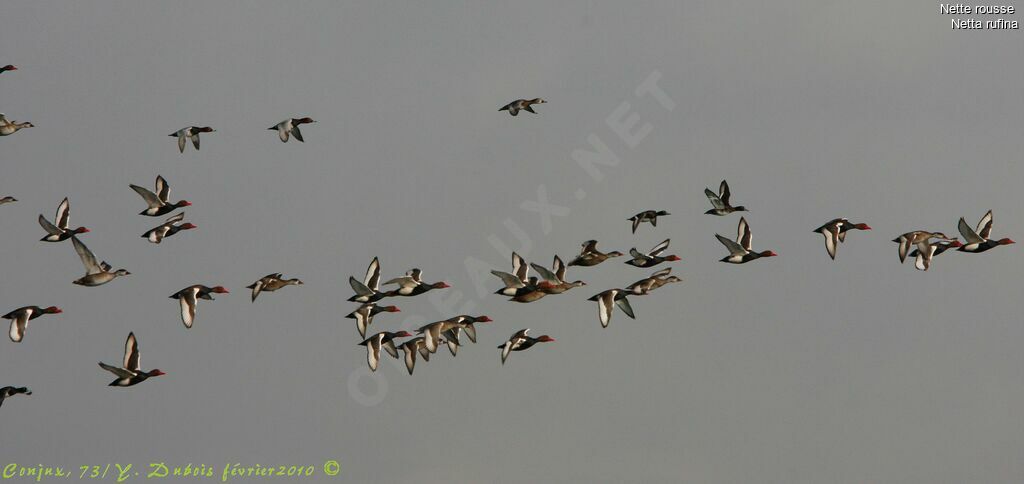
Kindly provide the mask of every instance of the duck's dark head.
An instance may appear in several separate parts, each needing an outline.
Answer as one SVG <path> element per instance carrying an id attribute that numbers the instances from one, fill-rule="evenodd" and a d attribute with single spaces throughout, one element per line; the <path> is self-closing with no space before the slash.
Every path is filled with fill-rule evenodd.
<path id="1" fill-rule="evenodd" d="M 44 309 L 42 313 L 49 314 L 59 314 L 63 312 L 59 307 L 53 306 L 51 306 Z"/>
<path id="2" fill-rule="evenodd" d="M 761 258 L 762 257 L 774 257 L 779 255 L 770 250 L 767 250 L 760 253 Z"/>
<path id="3" fill-rule="evenodd" d="M 749 211 L 746 207 L 741 205 L 742 206 L 738 206 L 734 207 L 734 211 L 749 212 Z"/>
<path id="4" fill-rule="evenodd" d="M 853 224 L 852 227 L 861 230 L 872 230 L 871 227 L 864 223 L 856 223 L 858 224 Z"/>
<path id="5" fill-rule="evenodd" d="M 390 306 L 382 307 L 381 310 L 385 312 L 400 312 L 400 309 L 396 306 L 392 305 Z"/>
<path id="6" fill-rule="evenodd" d="M 155 369 L 150 371 L 146 374 L 150 377 L 155 377 L 159 376 L 166 375 L 166 373 L 158 369 Z"/>
<path id="7" fill-rule="evenodd" d="M 179 228 L 183 230 L 188 230 L 197 228 L 197 226 L 191 223 L 184 223 L 186 224 L 182 224 Z"/>
<path id="8" fill-rule="evenodd" d="M 206 126 L 204 127 L 193 127 L 194 131 L 207 133 L 211 132 L 215 132 L 215 131 L 212 127 Z"/>
<path id="9" fill-rule="evenodd" d="M 663 210 L 661 210 L 657 212 L 656 211 L 656 215 L 661 216 L 665 216 L 672 215 L 668 212 Z"/>
<path id="10" fill-rule="evenodd" d="M 118 269 L 114 274 L 117 276 L 125 276 L 130 275 L 132 274 L 128 271 L 124 269 Z"/>
<path id="11" fill-rule="evenodd" d="M 554 338 L 547 335 L 541 335 L 543 336 L 539 336 L 536 340 L 538 342 L 553 342 L 557 341 Z"/>
<path id="12" fill-rule="evenodd" d="M 682 259 L 679 256 L 675 255 L 670 255 L 664 258 L 667 261 L 678 261 Z"/>
<path id="13" fill-rule="evenodd" d="M 295 124 L 304 124 L 315 123 L 316 121 L 311 118 L 307 117 L 297 119 L 293 120 L 294 125 Z"/>
<path id="14" fill-rule="evenodd" d="M 447 284 L 447 283 L 443 281 L 439 281 L 431 285 L 432 288 L 439 289 L 449 288 L 451 286 Z"/>
<path id="15" fill-rule="evenodd" d="M 998 241 L 998 245 L 1008 245 L 1013 244 L 1016 242 L 1009 238 L 1003 238 Z"/>
<path id="16" fill-rule="evenodd" d="M 72 231 L 76 234 L 81 234 L 90 232 L 91 231 L 87 228 L 83 227 L 79 227 Z"/>
<path id="17" fill-rule="evenodd" d="M 226 294 L 230 292 L 225 288 L 226 287 L 221 286 L 216 286 L 211 289 L 211 292 L 219 294 Z"/>
<path id="18" fill-rule="evenodd" d="M 412 333 L 402 330 L 404 331 L 399 331 L 395 333 L 393 333 L 393 337 L 409 337 L 413 336 Z"/>
<path id="19" fill-rule="evenodd" d="M 175 207 L 179 207 L 178 208 L 190 206 L 192 205 L 192 203 L 186 200 L 179 200 L 175 205 Z"/>
<path id="20" fill-rule="evenodd" d="M 14 71 L 19 69 L 14 65 L 7 65 L 0 68 L 0 72 L 7 71 Z"/>
<path id="21" fill-rule="evenodd" d="M 491 322 L 493 321 L 490 317 L 485 315 L 483 315 L 472 318 L 474 322 L 485 323 Z"/>

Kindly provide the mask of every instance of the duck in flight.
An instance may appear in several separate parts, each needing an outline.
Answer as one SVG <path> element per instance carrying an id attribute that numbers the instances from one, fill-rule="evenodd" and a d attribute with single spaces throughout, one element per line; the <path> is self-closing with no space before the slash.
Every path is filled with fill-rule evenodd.
<path id="1" fill-rule="evenodd" d="M 640 252 L 635 248 L 630 249 L 630 254 L 633 258 L 624 262 L 637 267 L 646 268 L 653 267 L 663 262 L 672 261 L 678 261 L 682 259 L 676 255 L 661 256 L 660 254 L 666 250 L 670 243 L 670 239 L 666 239 L 654 247 L 646 254 Z"/>
<path id="2" fill-rule="evenodd" d="M 353 302 L 368 303 L 375 302 L 389 295 L 381 292 L 379 287 L 380 275 L 380 264 L 378 258 L 374 257 L 367 269 L 362 283 L 350 275 L 349 282 L 355 294 L 347 300 Z"/>
<path id="3" fill-rule="evenodd" d="M 387 306 L 382 306 L 375 303 L 364 303 L 359 308 L 344 317 L 356 320 L 357 329 L 361 337 L 365 337 L 366 330 L 373 320 L 376 315 L 383 312 L 400 312 L 399 308 L 393 305 Z"/>
<path id="4" fill-rule="evenodd" d="M 70 214 L 68 198 L 64 198 L 57 209 L 54 220 L 56 224 L 49 222 L 41 213 L 38 218 L 38 223 L 48 234 L 39 240 L 47 242 L 60 242 L 66 240 L 76 234 L 88 233 L 90 230 L 84 227 L 79 227 L 75 229 L 69 229 L 69 222 Z"/>
<path id="5" fill-rule="evenodd" d="M 141 237 L 146 239 L 150 242 L 156 244 L 160 244 L 162 240 L 175 234 L 182 230 L 190 230 L 198 227 L 191 223 L 182 223 L 186 213 L 182 212 L 169 218 L 162 224 L 144 233 Z"/>
<path id="6" fill-rule="evenodd" d="M 940 232 L 932 232 L 917 230 L 902 234 L 892 241 L 898 244 L 900 262 L 904 263 L 906 258 L 910 251 L 912 246 L 917 246 L 920 252 L 931 253 L 930 244 L 932 238 L 949 241 L 953 239 Z"/>
<path id="7" fill-rule="evenodd" d="M 163 177 L 158 175 L 155 182 L 156 193 L 152 192 L 145 188 L 130 183 L 131 188 L 142 197 L 147 204 L 148 208 L 139 214 L 153 217 L 162 216 L 181 207 L 189 206 L 192 204 L 185 200 L 181 200 L 173 204 L 168 203 L 169 189 L 169 185 Z"/>
<path id="8" fill-rule="evenodd" d="M 398 352 L 393 339 L 400 337 L 409 337 L 413 335 L 406 331 L 390 332 L 384 331 L 373 335 L 358 344 L 367 347 L 367 360 L 370 368 L 373 372 L 377 370 L 380 357 L 380 351 L 382 347 L 394 358 L 398 359 Z"/>
<path id="9" fill-rule="evenodd" d="M 769 249 L 761 252 L 754 252 L 751 247 L 752 233 L 745 219 L 741 217 L 738 227 L 738 234 L 736 242 L 715 233 L 717 239 L 729 250 L 730 255 L 720 259 L 723 262 L 738 264 L 742 264 L 763 257 L 773 257 L 778 255 Z"/>
<path id="10" fill-rule="evenodd" d="M 626 220 L 632 221 L 632 233 L 635 233 L 641 223 L 646 222 L 655 227 L 657 226 L 657 217 L 670 215 L 669 212 L 662 210 L 648 210 L 638 213 Z"/>
<path id="11" fill-rule="evenodd" d="M 927 271 L 930 267 L 932 259 L 942 253 L 949 249 L 961 248 L 963 244 L 956 239 L 950 240 L 939 239 L 929 243 L 923 252 L 920 246 L 910 251 L 909 256 L 915 258 L 915 269 L 922 271 Z"/>
<path id="12" fill-rule="evenodd" d="M 112 266 L 106 262 L 98 263 L 96 258 L 92 252 L 75 236 L 71 237 L 74 248 L 86 270 L 86 275 L 74 281 L 74 284 L 90 287 L 100 286 L 120 277 L 132 274 L 124 269 L 112 270 Z"/>
<path id="13" fill-rule="evenodd" d="M 620 251 L 613 251 L 606 253 L 599 251 L 596 246 L 598 242 L 595 240 L 588 240 L 582 244 L 580 254 L 574 259 L 568 263 L 568 266 L 594 266 L 599 264 L 610 258 L 619 257 L 623 255 Z"/>
<path id="14" fill-rule="evenodd" d="M 0 115 L 0 136 L 8 136 L 13 134 L 22 129 L 27 128 L 36 127 L 30 122 L 25 122 L 9 121 L 2 112 Z"/>
<path id="15" fill-rule="evenodd" d="M 299 128 L 300 125 L 305 124 L 315 123 L 316 121 L 308 117 L 301 118 L 289 118 L 267 129 L 270 130 L 275 130 L 278 132 L 280 140 L 283 142 L 288 142 L 291 136 L 300 142 L 304 142 L 302 134 Z"/>
<path id="16" fill-rule="evenodd" d="M 140 366 L 141 360 L 139 348 L 136 337 L 133 332 L 128 335 L 125 345 L 125 349 L 122 367 L 116 367 L 99 361 L 99 366 L 105 370 L 110 372 L 118 377 L 107 386 L 129 387 L 142 382 L 151 377 L 161 376 L 167 374 L 157 368 L 149 371 L 141 371 Z"/>
<path id="17" fill-rule="evenodd" d="M 861 230 L 872 230 L 866 223 L 851 223 L 848 219 L 842 218 L 837 218 L 830 221 L 813 231 L 824 236 L 826 251 L 833 260 L 835 259 L 839 244 L 845 241 L 845 237 L 847 232 L 854 229 Z"/>
<path id="18" fill-rule="evenodd" d="M 705 195 L 714 207 L 705 212 L 705 214 L 724 216 L 737 211 L 748 211 L 743 205 L 734 207 L 730 203 L 731 192 L 725 179 L 720 184 L 719 192 L 718 194 L 705 187 Z"/>
<path id="19" fill-rule="evenodd" d="M 0 388 L 0 406 L 2 406 L 4 400 L 18 394 L 32 395 L 32 392 L 26 387 L 20 387 L 7 386 Z"/>
<path id="20" fill-rule="evenodd" d="M 42 308 L 38 306 L 26 306 L 14 310 L 1 317 L 11 320 L 9 336 L 12 342 L 21 342 L 26 334 L 29 321 L 46 314 L 59 314 L 63 312 L 60 308 L 53 306 Z"/>
<path id="21" fill-rule="evenodd" d="M 625 288 L 631 295 L 646 295 L 658 288 L 670 283 L 682 282 L 680 278 L 670 275 L 672 268 L 669 267 L 652 274 L 648 277 L 635 282 Z"/>
<path id="22" fill-rule="evenodd" d="M 544 280 L 538 284 L 538 289 L 548 294 L 561 294 L 575 287 L 581 287 L 586 285 L 585 281 L 579 280 L 571 282 L 566 282 L 566 266 L 557 254 L 553 260 L 552 270 L 550 270 L 538 264 L 532 263 L 530 265 Z"/>
<path id="23" fill-rule="evenodd" d="M 388 296 L 403 296 L 410 297 L 425 293 L 434 289 L 441 289 L 450 287 L 446 282 L 442 281 L 431 283 L 424 283 L 421 278 L 422 274 L 421 270 L 417 268 L 413 268 L 404 275 L 385 282 L 385 285 L 394 284 L 399 286 L 398 289 L 389 292 Z"/>
<path id="24" fill-rule="evenodd" d="M 254 302 L 258 295 L 262 292 L 273 292 L 285 287 L 293 285 L 304 285 L 303 281 L 297 278 L 284 279 L 282 273 L 273 273 L 263 277 L 246 287 L 252 290 L 251 301 Z"/>
<path id="25" fill-rule="evenodd" d="M 181 312 L 181 318 L 186 328 L 192 328 L 196 314 L 196 307 L 199 299 L 214 300 L 211 294 L 226 294 L 230 292 L 222 286 L 209 287 L 201 284 L 197 284 L 184 288 L 168 297 L 179 300 Z"/>
<path id="26" fill-rule="evenodd" d="M 618 288 L 606 290 L 591 297 L 587 300 L 598 302 L 599 318 L 602 327 L 605 328 L 610 324 L 614 307 L 617 307 L 631 319 L 635 319 L 635 314 L 627 298 L 630 291 Z"/>
<path id="27" fill-rule="evenodd" d="M 501 351 L 501 361 L 503 366 L 512 351 L 523 351 L 530 348 L 538 343 L 545 342 L 555 342 L 555 339 L 547 335 L 543 335 L 535 338 L 528 335 L 530 329 L 526 328 L 518 331 L 514 334 L 503 344 L 498 346 Z"/>
<path id="28" fill-rule="evenodd" d="M 1016 243 L 1009 238 L 1005 238 L 997 240 L 990 238 L 992 229 L 993 221 L 992 211 L 990 209 L 982 218 L 979 222 L 976 230 L 972 229 L 961 216 L 959 222 L 958 229 L 965 242 L 957 250 L 962 252 L 973 253 L 980 253 L 1001 245 L 1008 245 Z"/>
<path id="29" fill-rule="evenodd" d="M 197 151 L 200 149 L 200 133 L 208 133 L 215 132 L 215 130 L 208 126 L 203 127 L 189 126 L 170 134 L 169 136 L 178 138 L 177 142 L 180 154 L 184 152 L 186 144 L 186 139 L 190 140 Z"/>
<path id="30" fill-rule="evenodd" d="M 531 105 L 547 103 L 548 102 L 541 98 L 535 98 L 530 100 L 522 99 L 516 100 L 500 108 L 499 111 L 508 111 L 511 116 L 517 116 L 521 110 L 536 114 Z"/>

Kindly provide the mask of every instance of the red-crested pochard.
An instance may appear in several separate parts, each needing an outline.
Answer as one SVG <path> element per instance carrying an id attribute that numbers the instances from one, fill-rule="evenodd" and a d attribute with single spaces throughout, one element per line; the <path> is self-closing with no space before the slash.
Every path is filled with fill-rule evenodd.
<path id="1" fill-rule="evenodd" d="M 866 223 L 851 223 L 848 219 L 842 218 L 836 218 L 816 229 L 813 232 L 823 235 L 825 240 L 825 245 L 827 252 L 834 261 L 839 244 L 845 241 L 845 237 L 847 232 L 854 229 L 861 230 L 872 230 Z"/>
<path id="2" fill-rule="evenodd" d="M 599 318 L 602 327 L 607 327 L 611 320 L 614 307 L 617 307 L 631 319 L 635 319 L 635 315 L 627 297 L 630 291 L 618 288 L 606 290 L 591 297 L 587 300 L 598 302 Z"/>
<path id="3" fill-rule="evenodd" d="M 670 239 L 666 239 L 654 247 L 646 254 L 640 252 L 635 248 L 630 249 L 630 254 L 633 258 L 624 262 L 637 267 L 646 268 L 653 267 L 663 262 L 670 261 L 677 261 L 682 260 L 676 255 L 661 256 L 660 254 L 666 250 L 670 243 Z"/>
<path id="4" fill-rule="evenodd" d="M 399 308 L 393 305 L 387 306 L 381 306 L 375 303 L 367 303 L 360 306 L 359 308 L 344 317 L 356 320 L 357 329 L 361 337 L 365 337 L 366 330 L 371 323 L 376 315 L 382 312 L 400 312 Z"/>
<path id="5" fill-rule="evenodd" d="M 738 232 L 737 241 L 733 241 L 718 234 L 715 234 L 717 239 L 729 250 L 730 255 L 719 260 L 735 264 L 742 264 L 763 257 L 773 257 L 778 255 L 775 252 L 768 250 L 760 252 L 754 252 L 751 247 L 752 233 L 745 219 L 742 216 L 738 226 Z"/>
<path id="6" fill-rule="evenodd" d="M 175 234 L 182 230 L 190 230 L 198 227 L 191 223 L 180 223 L 185 218 L 185 213 L 182 212 L 169 218 L 162 224 L 155 227 L 144 233 L 141 237 L 145 238 L 150 242 L 156 244 L 160 244 L 162 240 Z"/>
<path id="7" fill-rule="evenodd" d="M 161 376 L 167 374 L 158 369 L 143 372 L 140 368 L 141 356 L 135 335 L 132 331 L 128 337 L 125 344 L 125 349 L 122 367 L 116 367 L 99 361 L 99 366 L 117 376 L 118 377 L 107 386 L 129 387 L 142 382 L 151 377 Z"/>
<path id="8" fill-rule="evenodd" d="M 169 136 L 178 138 L 177 144 L 181 153 L 183 153 L 186 145 L 186 139 L 191 140 L 193 145 L 196 150 L 200 150 L 200 133 L 208 133 L 215 132 L 215 130 L 208 126 L 202 127 L 190 126 L 179 130 L 167 136 Z"/>
<path id="9" fill-rule="evenodd" d="M 47 235 L 40 239 L 41 241 L 52 242 L 60 242 L 66 240 L 75 234 L 88 233 L 90 230 L 84 227 L 79 227 L 75 229 L 69 229 L 69 222 L 70 214 L 68 198 L 64 198 L 58 207 L 55 216 L 56 225 L 48 221 L 41 213 L 38 218 L 38 222 L 43 229 L 47 232 Z"/>
<path id="10" fill-rule="evenodd" d="M 186 328 L 191 328 L 195 318 L 198 299 L 214 300 L 211 294 L 226 294 L 230 292 L 222 286 L 209 287 L 201 284 L 197 284 L 184 288 L 168 297 L 179 300 L 182 320 Z"/>
<path id="11" fill-rule="evenodd" d="M 26 306 L 14 310 L 6 314 L 1 318 L 11 320 L 9 335 L 12 342 L 21 342 L 27 331 L 28 322 L 44 314 L 58 314 L 63 313 L 61 309 L 55 306 L 44 308 L 37 306 Z"/>
<path id="12" fill-rule="evenodd" d="M 156 193 L 152 192 L 145 188 L 130 183 L 130 187 L 144 199 L 148 206 L 148 208 L 140 213 L 140 215 L 153 216 L 162 216 L 181 207 L 189 206 L 192 204 L 185 200 L 181 200 L 173 204 L 168 203 L 169 189 L 169 185 L 163 177 L 158 175 L 155 182 Z"/>
<path id="13" fill-rule="evenodd" d="M 730 203 L 731 192 L 727 183 L 724 179 L 720 184 L 719 193 L 717 194 L 707 188 L 705 190 L 705 195 L 714 207 L 704 213 L 707 214 L 722 216 L 738 211 L 748 211 L 743 205 L 734 207 Z"/>
<path id="14" fill-rule="evenodd" d="M 529 328 L 518 331 L 514 334 L 503 344 L 498 346 L 501 351 L 501 361 L 503 366 L 512 351 L 523 351 L 533 346 L 537 343 L 544 342 L 553 342 L 557 340 L 547 335 L 543 335 L 535 338 L 528 336 Z"/>
<path id="15" fill-rule="evenodd" d="M 303 124 L 315 123 L 316 121 L 308 117 L 301 118 L 289 118 L 267 129 L 278 131 L 279 137 L 282 142 L 288 142 L 290 135 L 300 142 L 304 142 L 299 126 Z"/>
<path id="16" fill-rule="evenodd" d="M 657 226 L 657 217 L 670 215 L 669 212 L 662 210 L 646 210 L 648 211 L 643 211 L 627 219 L 632 222 L 632 233 L 635 233 L 640 224 L 644 222 L 648 222 L 655 227 Z"/>
<path id="17" fill-rule="evenodd" d="M 956 250 L 971 253 L 979 253 L 984 252 L 996 246 L 1014 244 L 1015 242 L 1008 238 L 996 240 L 990 238 L 992 229 L 993 221 L 992 211 L 990 209 L 980 220 L 976 230 L 970 228 L 961 216 L 958 226 L 959 231 L 965 240 L 965 243 Z"/>
<path id="18" fill-rule="evenodd" d="M 394 342 L 394 338 L 412 336 L 412 334 L 406 331 L 390 332 L 384 331 L 373 335 L 358 344 L 367 347 L 367 359 L 369 366 L 372 371 L 376 371 L 379 361 L 381 348 L 383 348 L 394 358 L 398 359 L 398 352 Z"/>

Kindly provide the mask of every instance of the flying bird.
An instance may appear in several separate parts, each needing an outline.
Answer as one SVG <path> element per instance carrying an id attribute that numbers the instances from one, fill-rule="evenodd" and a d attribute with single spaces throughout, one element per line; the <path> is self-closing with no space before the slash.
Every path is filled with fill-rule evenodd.
<path id="1" fill-rule="evenodd" d="M 900 263 L 905 262 L 906 257 L 910 251 L 912 246 L 916 245 L 920 251 L 926 253 L 932 250 L 928 248 L 932 238 L 949 241 L 953 239 L 940 232 L 932 232 L 917 230 L 902 234 L 892 241 L 898 244 Z"/>
<path id="2" fill-rule="evenodd" d="M 666 239 L 654 247 L 647 253 L 641 253 L 635 248 L 630 249 L 630 254 L 633 258 L 624 262 L 637 267 L 646 268 L 653 267 L 663 262 L 672 261 L 678 261 L 682 259 L 676 255 L 661 256 L 660 254 L 666 250 L 670 243 L 670 239 Z"/>
<path id="3" fill-rule="evenodd" d="M 386 285 L 394 284 L 399 286 L 398 289 L 388 292 L 388 296 L 404 296 L 409 297 L 419 295 L 434 289 L 441 289 L 451 287 L 446 283 L 442 281 L 431 283 L 424 283 L 421 278 L 422 274 L 421 270 L 417 268 L 413 268 L 404 275 L 390 280 L 384 283 Z"/>
<path id="4" fill-rule="evenodd" d="M 355 302 L 366 303 L 375 302 L 387 296 L 387 293 L 380 292 L 379 286 L 380 276 L 380 264 L 378 258 L 374 257 L 367 269 L 366 274 L 362 282 L 350 276 L 349 281 L 350 285 L 355 293 L 348 301 Z"/>
<path id="5" fill-rule="evenodd" d="M 566 266 L 557 254 L 553 260 L 552 270 L 531 262 L 530 266 L 545 280 L 538 284 L 538 289 L 548 294 L 558 294 L 563 293 L 575 287 L 581 287 L 587 284 L 580 280 L 569 282 L 565 281 L 566 271 Z"/>
<path id="6" fill-rule="evenodd" d="M 568 266 L 594 266 L 599 264 L 610 258 L 623 256 L 620 251 L 613 251 L 606 253 L 599 251 L 596 246 L 598 242 L 595 240 L 588 240 L 582 244 L 581 252 L 577 257 L 568 263 Z"/>
<path id="7" fill-rule="evenodd" d="M 299 126 L 303 124 L 315 123 L 316 121 L 308 117 L 301 118 L 289 118 L 267 129 L 278 131 L 279 137 L 282 142 L 287 142 L 290 136 L 301 142 L 304 142 Z"/>
<path id="8" fill-rule="evenodd" d="M 75 236 L 71 237 L 76 252 L 79 256 L 86 270 L 86 275 L 74 281 L 74 284 L 90 287 L 100 286 L 109 282 L 118 277 L 132 274 L 124 269 L 118 269 L 114 272 L 112 266 L 105 261 L 99 264 L 94 254 Z"/>
<path id="9" fill-rule="evenodd" d="M 18 69 L 19 68 L 14 65 L 9 64 L 2 67 L 0 67 L 0 73 L 18 70 Z"/>
<path id="10" fill-rule="evenodd" d="M 625 288 L 631 295 L 647 295 L 652 291 L 665 285 L 670 283 L 681 282 L 680 278 L 670 275 L 672 268 L 669 267 L 651 274 L 649 277 L 636 281 Z"/>
<path id="11" fill-rule="evenodd" d="M 133 332 L 128 335 L 125 345 L 125 349 L 123 363 L 123 367 L 117 367 L 100 362 L 99 366 L 117 376 L 118 377 L 107 386 L 129 387 L 142 382 L 151 377 L 161 376 L 167 374 L 157 368 L 149 371 L 141 371 L 140 366 L 141 357 L 138 344 Z"/>
<path id="12" fill-rule="evenodd" d="M 705 195 L 714 207 L 704 213 L 707 214 L 722 216 L 738 211 L 749 211 L 743 206 L 739 206 L 733 207 L 730 203 L 731 192 L 727 183 L 724 179 L 720 185 L 718 194 L 705 187 Z"/>
<path id="13" fill-rule="evenodd" d="M 68 198 L 64 198 L 58 207 L 55 216 L 56 225 L 48 221 L 41 213 L 38 218 L 38 223 L 48 234 L 39 240 L 47 242 L 58 242 L 66 240 L 76 234 L 88 233 L 90 230 L 82 226 L 72 230 L 68 227 L 70 214 Z"/>
<path id="14" fill-rule="evenodd" d="M 2 112 L 0 115 L 0 136 L 6 136 L 11 135 L 22 129 L 27 128 L 36 127 L 30 122 L 25 122 L 9 121 Z"/>
<path id="15" fill-rule="evenodd" d="M 18 394 L 32 395 L 32 392 L 26 387 L 20 387 L 7 386 L 0 388 L 0 406 L 2 406 L 4 400 Z"/>
<path id="16" fill-rule="evenodd" d="M 835 259 L 839 244 L 845 241 L 845 237 L 847 232 L 854 229 L 861 230 L 871 230 L 871 227 L 863 223 L 851 223 L 848 219 L 842 218 L 837 218 L 830 221 L 813 231 L 824 236 L 826 251 L 833 260 Z"/>
<path id="17" fill-rule="evenodd" d="M 635 233 L 640 224 L 644 222 L 648 222 L 655 227 L 657 226 L 657 217 L 670 215 L 669 212 L 662 210 L 657 211 L 653 210 L 649 210 L 638 213 L 626 220 L 632 221 L 632 233 Z"/>
<path id="18" fill-rule="evenodd" d="M 59 314 L 63 312 L 60 308 L 53 306 L 42 308 L 38 306 L 26 306 L 14 310 L 1 317 L 11 320 L 9 334 L 10 340 L 17 343 L 22 341 L 27 331 L 28 322 L 45 314 Z"/>
<path id="19" fill-rule="evenodd" d="M 145 188 L 130 183 L 130 187 L 144 199 L 148 206 L 148 208 L 140 213 L 140 215 L 153 216 L 162 216 L 181 207 L 189 206 L 192 204 L 185 200 L 181 200 L 173 204 L 168 203 L 169 189 L 169 185 L 163 177 L 158 175 L 155 182 L 156 193 L 152 192 Z"/>
<path id="20" fill-rule="evenodd" d="M 394 342 L 394 338 L 412 336 L 412 334 L 406 331 L 392 332 L 383 331 L 373 335 L 358 344 L 367 347 L 367 360 L 370 368 L 373 372 L 377 370 L 380 357 L 380 351 L 382 347 L 394 358 L 398 359 L 398 352 Z"/>
<path id="21" fill-rule="evenodd" d="M 177 144 L 181 153 L 184 152 L 186 144 L 186 139 L 191 140 L 193 145 L 196 150 L 200 150 L 200 133 L 208 133 L 215 132 L 214 129 L 208 126 L 204 127 L 190 126 L 179 130 L 167 136 L 169 136 L 178 138 Z"/>
<path id="22" fill-rule="evenodd" d="M 965 242 L 961 247 L 957 248 L 958 251 L 972 253 L 979 253 L 984 252 L 996 246 L 1014 244 L 1015 242 L 1008 238 L 996 240 L 990 238 L 992 229 L 993 221 L 992 211 L 990 209 L 980 220 L 976 230 L 972 229 L 961 216 L 958 226 L 958 230 L 963 237 Z"/>
<path id="23" fill-rule="evenodd" d="M 173 299 L 178 299 L 180 303 L 182 321 L 186 328 L 192 328 L 196 314 L 196 308 L 198 299 L 213 300 L 212 294 L 226 294 L 230 292 L 222 286 L 209 287 L 201 284 L 197 284 L 185 288 L 173 294 L 169 297 Z"/>
<path id="24" fill-rule="evenodd" d="M 498 346 L 501 351 L 501 360 L 503 365 L 512 351 L 523 351 L 541 342 L 553 342 L 557 340 L 547 335 L 543 335 L 535 338 L 528 336 L 529 328 L 518 331 L 514 334 L 503 344 Z"/>
<path id="25" fill-rule="evenodd" d="M 141 237 L 146 239 L 150 242 L 156 244 L 160 244 L 164 238 L 172 236 L 182 230 L 188 230 L 197 228 L 197 226 L 191 223 L 181 223 L 186 213 L 182 212 L 169 218 L 162 224 L 144 233 Z"/>
<path id="26" fill-rule="evenodd" d="M 631 319 L 635 319 L 635 315 L 627 297 L 630 291 L 618 288 L 606 290 L 591 297 L 587 300 L 598 302 L 599 318 L 602 327 L 606 328 L 609 324 L 611 320 L 614 307 L 617 307 Z"/>
<path id="27" fill-rule="evenodd" d="M 520 110 L 522 110 L 536 114 L 531 105 L 547 103 L 544 99 L 538 98 L 528 100 L 522 99 L 516 100 L 500 108 L 499 111 L 508 111 L 510 115 L 517 116 Z"/>
<path id="28" fill-rule="evenodd" d="M 752 233 L 745 219 L 742 216 L 738 226 L 738 233 L 737 240 L 733 241 L 718 234 L 715 234 L 717 239 L 729 250 L 730 255 L 721 259 L 721 261 L 736 264 L 742 264 L 763 257 L 773 257 L 778 255 L 770 250 L 759 252 L 752 251 L 751 245 Z"/>
<path id="29" fill-rule="evenodd" d="M 404 361 L 410 375 L 412 375 L 415 367 L 417 352 L 425 361 L 429 361 L 430 357 L 430 353 L 427 349 L 425 344 L 424 337 L 420 336 L 420 337 L 413 338 L 401 344 L 399 347 L 404 353 Z"/>
<path id="30" fill-rule="evenodd" d="M 927 271 L 930 267 L 931 262 L 934 257 L 952 248 L 961 248 L 963 244 L 955 239 L 950 240 L 935 240 L 928 244 L 923 251 L 920 245 L 908 254 L 915 259 L 915 269 L 922 271 Z"/>
<path id="31" fill-rule="evenodd" d="M 5 196 L 1 198 L 0 199 L 0 205 L 16 202 L 18 201 L 17 199 L 11 196 Z"/>
<path id="32" fill-rule="evenodd" d="M 263 277 L 246 287 L 252 290 L 251 302 L 254 302 L 258 295 L 262 292 L 273 292 L 290 285 L 303 285 L 304 283 L 297 278 L 284 279 L 282 273 L 272 273 Z"/>
<path id="33" fill-rule="evenodd" d="M 357 328 L 361 337 L 365 337 L 366 330 L 371 323 L 376 315 L 382 312 L 400 312 L 399 308 L 393 305 L 387 306 L 382 306 L 375 303 L 366 303 L 344 317 L 350 319 L 355 319 Z"/>

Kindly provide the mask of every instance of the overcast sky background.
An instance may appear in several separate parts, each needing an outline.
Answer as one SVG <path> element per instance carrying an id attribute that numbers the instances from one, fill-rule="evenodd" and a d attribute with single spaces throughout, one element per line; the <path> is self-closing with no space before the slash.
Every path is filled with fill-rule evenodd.
<path id="1" fill-rule="evenodd" d="M 1017 482 L 1024 474 L 1024 325 L 1021 320 L 1022 246 L 1002 247 L 982 255 L 948 253 L 925 274 L 898 263 L 893 236 L 918 228 L 955 233 L 959 216 L 974 225 L 987 209 L 995 210 L 995 236 L 1024 239 L 1021 195 L 1024 51 L 1020 31 L 952 31 L 937 2 L 699 2 L 525 1 L 484 7 L 475 2 L 65 2 L 33 1 L 0 6 L 0 62 L 22 68 L 0 75 L 0 112 L 38 126 L 0 139 L 1 193 L 21 200 L 0 210 L 0 312 L 31 304 L 61 306 L 65 313 L 32 321 L 24 343 L 0 342 L 0 385 L 28 385 L 36 395 L 8 400 L 0 410 L 2 462 L 65 466 L 123 463 L 313 465 L 339 459 L 344 482 L 525 482 L 862 483 Z M 381 258 L 385 279 L 419 266 L 429 281 L 444 280 L 493 322 L 454 359 L 442 351 L 410 376 L 390 358 L 358 391 L 388 385 L 380 404 L 364 406 L 349 391 L 349 377 L 367 363 L 352 320 L 347 276 L 362 273 L 373 255 Z M 547 266 L 555 253 L 569 260 L 590 237 L 607 250 L 647 249 L 669 236 L 683 282 L 634 301 L 636 322 L 616 313 L 610 327 L 601 330 L 590 295 L 650 274 L 616 261 L 568 272 L 590 285 L 525 306 L 489 294 L 501 285 L 489 276 L 482 296 L 465 264 L 469 257 L 508 271 L 510 255 L 491 246 L 490 235 L 520 249 L 504 221 L 513 220 L 531 239 L 524 256 Z M 51 216 L 64 195 L 71 198 L 72 224 L 93 229 L 83 239 L 99 258 L 134 274 L 96 289 L 71 285 L 84 271 L 70 244 L 41 244 L 37 214 Z M 735 202 L 749 206 L 755 247 L 781 256 L 736 267 L 717 262 L 725 253 L 713 233 L 734 236 L 739 216 L 710 217 L 702 190 L 729 179 Z M 186 215 L 198 227 L 153 246 L 138 236 L 163 220 L 136 215 L 146 206 L 127 184 L 151 186 L 157 173 L 169 180 L 172 198 L 193 201 Z M 145 369 L 160 368 L 169 374 L 129 389 L 114 389 L 96 361 L 119 363 L 128 331 L 138 335 Z M 233 293 L 200 303 L 195 327 L 184 329 L 172 293 L 193 283 L 225 284 Z M 378 317 L 373 330 L 453 316 L 424 296 L 396 301 L 403 313 Z M 841 215 L 875 228 L 850 235 L 833 263 L 812 228 Z M 622 161 L 595 182 L 571 157 L 597 135 Z M 654 130 L 633 149 L 605 122 L 623 102 Z M 524 326 L 559 340 L 513 356 L 503 368 L 495 346 Z M 544 184 L 551 202 L 570 209 L 547 234 L 536 214 L 519 208 Z M 250 303 L 245 284 L 277 270 L 306 281 Z M 268 126 L 304 114 L 320 122 L 302 128 L 307 142 L 281 144 Z M 182 155 L 168 134 L 193 123 L 218 129 Z M 670 111 L 634 90 L 654 71 L 677 107 Z M 673 214 L 631 235 L 626 217 L 653 207 Z M 550 102 L 514 118 L 496 109 L 513 99 L 541 97 Z"/>

